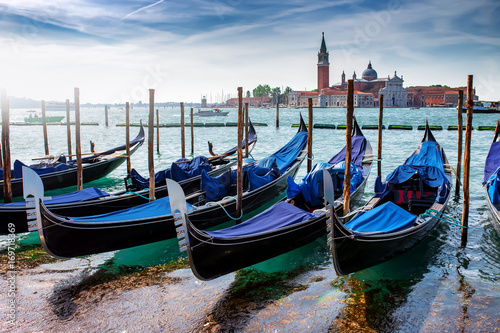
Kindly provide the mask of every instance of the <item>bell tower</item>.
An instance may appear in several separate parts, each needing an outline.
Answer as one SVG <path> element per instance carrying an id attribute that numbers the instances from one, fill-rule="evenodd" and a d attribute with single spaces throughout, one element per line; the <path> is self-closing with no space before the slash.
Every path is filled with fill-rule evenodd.
<path id="1" fill-rule="evenodd" d="M 319 53 L 318 54 L 318 65 L 317 63 L 318 69 L 318 91 L 322 91 L 320 90 L 329 87 L 329 54 L 327 51 L 326 45 L 324 37 L 324 31 L 322 34 L 322 41 Z"/>

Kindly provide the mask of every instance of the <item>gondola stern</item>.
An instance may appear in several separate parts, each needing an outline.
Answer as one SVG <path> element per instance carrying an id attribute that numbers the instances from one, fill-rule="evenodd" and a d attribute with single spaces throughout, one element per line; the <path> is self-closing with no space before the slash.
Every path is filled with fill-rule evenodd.
<path id="1" fill-rule="evenodd" d="M 493 142 L 495 142 L 500 141 L 499 134 L 499 130 L 500 130 L 499 126 L 500 124 L 500 120 L 497 120 L 496 127 L 495 129 Z"/>
<path id="2" fill-rule="evenodd" d="M 431 131 L 427 119 L 426 121 L 425 130 L 424 135 L 422 141 L 423 142 L 427 141 L 431 141 L 436 142 L 436 140 L 433 135 Z"/>
<path id="3" fill-rule="evenodd" d="M 353 117 L 354 120 L 353 121 L 354 123 L 352 136 L 357 136 L 355 135 L 364 136 L 362 132 L 356 119 L 356 117 Z"/>
<path id="4" fill-rule="evenodd" d="M 299 114 L 300 116 L 300 122 L 299 127 L 297 133 L 302 132 L 307 132 L 308 130 L 308 129 L 305 123 L 301 113 Z"/>

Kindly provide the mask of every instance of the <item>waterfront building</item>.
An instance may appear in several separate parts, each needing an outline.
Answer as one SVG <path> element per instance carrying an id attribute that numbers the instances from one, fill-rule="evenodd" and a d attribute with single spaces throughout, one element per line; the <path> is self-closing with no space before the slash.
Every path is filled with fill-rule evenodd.
<path id="1" fill-rule="evenodd" d="M 417 107 L 456 107 L 458 104 L 458 91 L 463 90 L 463 105 L 465 105 L 467 98 L 467 87 L 458 87 L 454 88 L 439 86 L 437 86 L 417 86 L 408 88 L 407 102 L 408 106 Z M 473 100 L 477 100 L 479 99 L 474 90 Z"/>
<path id="2" fill-rule="evenodd" d="M 272 99 L 272 98 L 267 96 L 263 96 L 261 97 L 244 97 L 242 100 L 243 105 L 248 102 L 249 106 L 250 107 L 266 107 L 270 105 L 271 105 Z M 226 101 L 226 106 L 229 107 L 238 107 L 238 98 L 232 98 Z"/>
<path id="3" fill-rule="evenodd" d="M 361 78 L 357 78 L 356 72 L 353 73 L 352 77 L 354 81 L 354 107 L 369 107 L 378 106 L 379 96 L 384 94 L 384 106 L 388 106 L 403 107 L 407 106 L 407 91 L 403 86 L 403 76 L 399 77 L 395 71 L 394 76 L 390 76 L 379 78 L 377 72 L 373 68 L 370 60 L 367 67 L 362 73 Z M 318 80 L 318 86 L 316 91 L 291 91 L 288 96 L 290 107 L 300 107 L 307 106 L 307 98 L 313 98 L 314 107 L 345 107 L 347 100 L 347 84 L 345 72 L 341 74 L 341 82 L 329 86 L 329 57 L 323 32 L 321 45 L 318 54 L 317 72 Z"/>

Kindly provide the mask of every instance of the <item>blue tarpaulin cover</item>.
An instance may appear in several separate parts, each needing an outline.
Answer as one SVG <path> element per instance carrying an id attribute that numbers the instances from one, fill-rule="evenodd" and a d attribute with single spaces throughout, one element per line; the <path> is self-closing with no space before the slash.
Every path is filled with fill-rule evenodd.
<path id="1" fill-rule="evenodd" d="M 484 182 L 490 181 L 489 180 L 490 176 L 495 172 L 500 165 L 500 142 L 493 142 L 490 147 L 488 154 L 486 158 L 484 172 Z"/>
<path id="2" fill-rule="evenodd" d="M 500 165 L 490 176 L 487 180 L 486 182 L 486 186 L 488 191 L 488 195 L 490 199 L 493 204 L 497 204 L 500 203 L 500 195 L 499 191 L 500 183 Z"/>
<path id="3" fill-rule="evenodd" d="M 416 171 L 422 179 L 426 179 L 424 182 L 432 187 L 439 187 L 444 182 L 448 187 L 449 183 L 444 172 L 442 153 L 437 147 L 436 143 L 432 141 L 426 141 L 422 143 L 419 153 L 411 156 L 406 160 L 404 164 L 395 169 L 392 173 L 387 176 L 386 182 L 396 184 L 406 182 Z"/>
<path id="4" fill-rule="evenodd" d="M 73 220 L 79 222 L 96 222 L 96 223 L 128 221 L 133 220 L 149 218 L 167 215 L 171 215 L 171 211 L 169 197 L 165 197 L 142 205 L 136 206 L 131 208 L 109 213 L 90 216 L 78 217 L 69 217 Z M 193 206 L 188 203 L 187 204 L 188 211 L 193 210 Z"/>
<path id="5" fill-rule="evenodd" d="M 300 154 L 304 148 L 307 141 L 308 132 L 298 132 L 286 145 L 273 154 L 253 164 L 247 165 L 243 167 L 244 178 L 247 178 L 249 182 L 248 187 L 249 190 L 254 190 L 274 180 L 287 170 Z M 216 201 L 224 197 L 230 192 L 231 188 L 226 175 L 221 178 L 217 177 L 213 178 L 206 174 L 202 173 L 201 184 L 201 190 L 206 192 L 207 201 Z M 236 180 L 236 170 L 232 170 L 232 180 Z"/>
<path id="6" fill-rule="evenodd" d="M 84 201 L 94 199 L 101 197 L 107 196 L 110 194 L 106 192 L 94 187 L 89 188 L 74 192 L 60 195 L 52 197 L 52 199 L 44 201 L 44 204 L 58 204 Z M 5 204 L 1 204 L 0 206 L 17 206 L 24 207 L 26 202 L 22 202 L 18 202 Z"/>
<path id="7" fill-rule="evenodd" d="M 29 166 L 18 160 L 15 160 L 14 164 L 13 175 L 15 178 L 20 179 L 22 178 L 22 167 L 24 166 L 28 167 L 40 175 L 57 172 L 57 171 L 61 171 L 69 169 L 68 165 L 64 163 L 57 164 L 56 166 L 50 166 L 38 168 L 30 166 Z"/>
<path id="8" fill-rule="evenodd" d="M 351 162 L 360 168 L 362 167 L 362 162 L 364 155 L 366 149 L 367 141 L 365 137 L 361 135 L 356 135 L 351 138 L 352 149 L 351 156 Z M 333 165 L 345 160 L 346 154 L 346 147 L 345 147 L 329 161 L 330 164 Z"/>
<path id="9" fill-rule="evenodd" d="M 173 163 L 170 168 L 155 173 L 155 186 L 164 186 L 167 178 L 172 179 L 179 182 L 195 176 L 201 175 L 201 171 L 204 170 L 208 172 L 212 170 L 212 166 L 208 163 L 208 159 L 204 156 L 198 156 L 191 160 L 187 159 L 180 159 Z M 133 186 L 138 189 L 149 188 L 149 179 L 142 176 L 134 169 L 132 169 L 128 177 L 132 182 Z M 190 161 L 183 163 L 177 163 L 175 162 Z"/>
<path id="10" fill-rule="evenodd" d="M 387 202 L 366 212 L 361 212 L 351 220 L 345 224 L 345 227 L 351 230 L 361 232 L 380 232 L 387 233 L 394 232 L 406 229 L 412 226 L 418 217 L 403 209 L 391 202 Z"/>
<path id="11" fill-rule="evenodd" d="M 301 193 L 308 204 L 312 206 L 318 206 L 323 204 L 324 193 L 323 178 L 323 169 L 331 167 L 331 164 L 322 162 L 315 165 L 311 171 L 311 172 L 306 175 L 299 184 L 296 184 L 290 176 L 287 179 L 288 186 L 287 191 L 287 198 L 291 198 L 299 193 Z M 329 169 L 328 170 L 334 182 L 334 185 L 339 192 L 343 193 L 344 183 L 345 162 L 342 161 L 333 168 Z M 361 172 L 355 164 L 351 162 L 351 194 L 363 181 L 363 177 Z"/>
<path id="12" fill-rule="evenodd" d="M 286 202 L 279 202 L 279 203 L 248 220 L 242 223 L 225 229 L 214 231 L 208 231 L 206 232 L 215 238 L 222 239 L 252 235 L 267 232 L 302 222 L 318 216 L 304 211 Z"/>

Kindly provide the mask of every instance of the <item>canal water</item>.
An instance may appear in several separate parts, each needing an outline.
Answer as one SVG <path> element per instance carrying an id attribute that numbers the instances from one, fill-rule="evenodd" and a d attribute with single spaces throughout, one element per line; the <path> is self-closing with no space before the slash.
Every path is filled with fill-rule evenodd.
<path id="1" fill-rule="evenodd" d="M 372 268 L 341 278 L 335 276 L 325 238 L 304 247 L 254 266 L 258 270 L 269 273 L 286 271 L 302 265 L 314 267 L 325 272 L 327 280 L 331 281 L 331 289 L 320 297 L 342 297 L 343 307 L 328 328 L 333 331 L 356 329 L 348 323 L 356 322 L 362 327 L 368 327 L 377 331 L 490 331 L 500 330 L 500 238 L 494 229 L 488 211 L 482 185 L 484 163 L 494 132 L 475 130 L 479 126 L 494 126 L 500 115 L 475 114 L 473 120 L 470 189 L 470 208 L 468 242 L 465 248 L 460 247 L 460 228 L 445 224 L 440 225 L 428 239 L 404 255 Z M 412 153 L 422 139 L 424 131 L 416 128 L 427 120 L 430 125 L 442 126 L 443 130 L 433 131 L 434 136 L 444 149 L 451 164 L 456 166 L 457 148 L 457 131 L 446 130 L 447 126 L 457 126 L 457 110 L 452 108 L 422 108 L 415 110 L 404 108 L 385 108 L 383 125 L 412 125 L 412 130 L 383 130 L 382 176 L 386 176 Z M 256 126 L 258 141 L 252 153 L 255 160 L 264 157 L 275 151 L 289 140 L 297 130 L 290 125 L 298 123 L 301 112 L 307 124 L 307 109 L 280 109 L 279 129 L 275 127 L 276 109 L 250 109 L 250 118 L 255 123 L 263 123 L 269 126 Z M 90 151 L 90 140 L 94 141 L 96 152 L 123 144 L 125 139 L 125 127 L 114 126 L 125 121 L 125 110 L 111 106 L 109 113 L 109 127 L 104 126 L 104 108 L 82 108 L 81 122 L 98 122 L 100 126 L 82 126 L 82 151 Z M 112 256 L 116 265 L 150 266 L 169 262 L 179 257 L 176 240 L 170 240 L 115 252 Z M 44 156 L 42 126 L 11 126 L 11 147 L 12 161 L 18 159 L 29 165 L 31 158 Z M 194 127 L 195 155 L 208 153 L 207 141 L 212 141 L 215 152 L 223 152 L 236 144 L 237 127 Z M 333 129 L 313 129 L 313 164 L 328 160 L 345 145 L 345 130 Z M 165 169 L 181 155 L 180 127 L 160 128 L 160 153 L 156 153 L 156 132 L 155 136 L 155 170 Z M 98 187 L 107 191 L 122 190 L 126 169 L 125 163 L 105 178 L 84 185 Z M 314 123 L 345 125 L 345 109 L 340 108 L 314 109 Z M 65 126 L 48 126 L 50 154 L 65 153 L 67 142 Z M 378 108 L 355 109 L 354 113 L 360 125 L 376 125 L 378 121 Z M 147 177 L 147 143 L 132 156 L 132 167 Z M 160 123 L 179 123 L 181 110 L 177 107 L 159 107 Z M 228 117 L 198 118 L 194 122 L 237 122 L 237 109 L 229 109 Z M 135 106 L 131 111 L 131 123 L 147 122 L 148 108 Z M 461 220 L 462 202 L 461 197 L 449 201 L 447 214 Z M 361 205 L 372 196 L 376 170 L 375 163 Z M 377 131 L 365 129 L 364 133 L 376 153 L 377 149 Z M 11 110 L 11 122 L 22 121 L 27 114 L 26 110 Z M 191 153 L 190 130 L 186 127 L 186 156 Z M 306 174 L 306 162 L 298 171 L 297 182 Z M 36 242 L 36 235 L 23 236 L 25 242 Z M 307 312 L 309 308 L 298 301 L 298 311 Z M 137 134 L 139 128 L 131 127 L 131 138 Z M 58 194 L 62 191 L 50 191 L 48 195 Z M 312 289 L 308 296 L 317 296 Z M 186 111 L 186 123 L 190 119 Z"/>

